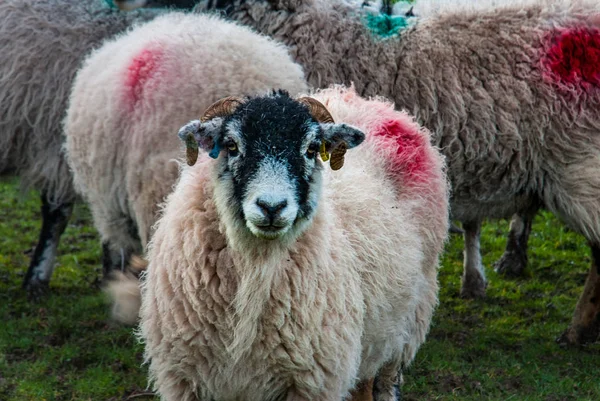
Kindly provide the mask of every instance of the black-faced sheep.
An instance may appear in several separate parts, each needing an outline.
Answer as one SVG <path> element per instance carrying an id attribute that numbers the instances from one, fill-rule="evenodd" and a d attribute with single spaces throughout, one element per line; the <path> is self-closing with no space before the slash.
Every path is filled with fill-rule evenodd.
<path id="1" fill-rule="evenodd" d="M 309 84 L 319 87 L 333 83 L 354 83 L 359 94 L 386 96 L 395 102 L 395 106 L 413 113 L 421 124 L 431 130 L 433 143 L 441 148 L 447 159 L 451 191 L 451 217 L 463 222 L 465 231 L 465 263 L 461 294 L 468 297 L 484 296 L 486 283 L 479 247 L 479 224 L 485 218 L 506 218 L 515 213 L 525 213 L 540 203 L 589 240 L 592 250 L 593 264 L 570 327 L 562 337 L 573 344 L 597 337 L 599 327 L 600 298 L 592 295 L 600 291 L 597 269 L 600 262 L 600 159 L 600 115 L 597 111 L 600 99 L 600 5 L 596 2 L 531 2 L 525 5 L 513 4 L 490 11 L 485 9 L 446 11 L 423 19 L 394 37 L 384 39 L 373 36 L 353 7 L 339 1 L 295 0 L 210 0 L 199 3 L 197 10 L 220 9 L 232 19 L 246 24 L 287 44 L 298 62 L 304 66 Z"/>
<path id="2" fill-rule="evenodd" d="M 150 20 L 158 14 L 158 10 L 141 10 L 125 13 L 110 9 L 100 0 L 1 0 L 0 5 L 0 48 L 2 52 L 0 59 L 0 174 L 19 174 L 23 190 L 34 188 L 41 192 L 43 223 L 40 236 L 23 284 L 32 295 L 39 295 L 48 286 L 53 270 L 59 240 L 71 214 L 75 195 L 70 172 L 61 152 L 62 138 L 61 122 L 64 117 L 68 98 L 74 76 L 86 54 L 101 44 L 103 40 L 124 31 L 135 23 Z"/>
<path id="3" fill-rule="evenodd" d="M 141 253 L 150 236 L 158 207 L 172 188 L 178 175 L 178 168 L 174 160 L 178 155 L 182 144 L 170 134 L 216 100 L 230 93 L 259 94 L 279 87 L 294 93 L 306 90 L 302 68 L 293 62 L 285 47 L 242 26 L 213 17 L 171 12 L 107 42 L 88 57 L 75 79 L 65 122 L 66 147 L 76 189 L 90 205 L 95 225 L 105 243 L 109 243 L 117 255 L 123 254 L 126 262 L 132 253 Z"/>
<path id="4" fill-rule="evenodd" d="M 262 97 L 226 98 L 212 106 L 201 119 L 185 125 L 178 134 L 188 145 L 188 162 L 174 191 L 168 197 L 148 252 L 149 266 L 143 280 L 140 332 L 150 369 L 150 377 L 163 400 L 343 400 L 356 383 L 376 378 L 372 397 L 377 401 L 397 400 L 401 367 L 409 365 L 425 338 L 437 300 L 437 269 L 448 228 L 447 188 L 441 155 L 431 146 L 429 135 L 404 113 L 395 111 L 388 101 L 362 99 L 351 89 L 336 87 L 296 100 L 281 92 Z"/>

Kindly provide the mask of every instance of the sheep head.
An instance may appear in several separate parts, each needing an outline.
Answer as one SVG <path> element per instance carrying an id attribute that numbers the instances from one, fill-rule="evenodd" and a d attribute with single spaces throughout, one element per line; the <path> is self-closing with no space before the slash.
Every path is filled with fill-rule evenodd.
<path id="1" fill-rule="evenodd" d="M 269 95 L 245 99 L 236 97 L 224 98 L 210 106 L 201 119 L 190 122 L 179 131 L 179 136 L 187 145 L 188 164 L 194 165 L 199 149 L 208 152 L 210 157 L 218 159 L 216 190 L 228 192 L 224 196 L 230 209 L 256 237 L 270 239 L 280 238 L 290 232 L 301 232 L 300 227 L 311 219 L 317 206 L 321 189 L 322 159 L 326 159 L 331 154 L 331 168 L 336 169 L 342 168 L 345 151 L 361 144 L 365 137 L 364 132 L 345 124 L 336 124 L 324 105 L 312 98 L 306 97 L 295 100 L 285 91 L 279 91 Z"/>

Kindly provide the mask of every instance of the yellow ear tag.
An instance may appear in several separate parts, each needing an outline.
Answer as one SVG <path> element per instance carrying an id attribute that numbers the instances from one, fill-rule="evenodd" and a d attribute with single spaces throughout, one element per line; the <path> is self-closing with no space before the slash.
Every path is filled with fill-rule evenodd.
<path id="1" fill-rule="evenodd" d="M 324 141 L 322 141 L 320 149 L 320 155 L 323 162 L 325 162 L 329 160 L 329 154 L 326 149 L 326 146 Z"/>
<path id="2" fill-rule="evenodd" d="M 331 157 L 330 166 L 333 170 L 337 170 L 341 169 L 344 164 L 344 156 L 347 150 L 347 146 L 345 142 L 342 142 L 332 150 Z"/>

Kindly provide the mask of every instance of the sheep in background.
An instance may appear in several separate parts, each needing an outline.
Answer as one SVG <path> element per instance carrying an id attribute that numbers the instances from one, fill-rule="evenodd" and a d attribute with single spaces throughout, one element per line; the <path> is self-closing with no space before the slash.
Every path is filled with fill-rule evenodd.
<path id="1" fill-rule="evenodd" d="M 430 136 L 403 112 L 396 112 L 388 101 L 362 99 L 351 89 L 335 87 L 295 101 L 281 91 L 265 97 L 226 98 L 210 107 L 200 121 L 193 121 L 180 130 L 180 136 L 188 145 L 188 162 L 174 191 L 168 197 L 148 251 L 149 266 L 143 281 L 140 331 L 152 381 L 162 400 L 343 400 L 356 383 L 375 378 L 373 400 L 399 400 L 400 370 L 409 365 L 425 338 L 437 300 L 437 269 L 448 228 L 447 188 L 441 155 L 430 145 Z M 330 158 L 331 169 L 321 161 Z M 195 166 L 199 147 L 202 153 Z"/>
<path id="2" fill-rule="evenodd" d="M 594 57 L 600 49 L 600 5 L 589 2 L 530 2 L 526 5 L 510 4 L 492 10 L 484 8 L 444 10 L 422 18 L 413 26 L 390 38 L 382 39 L 369 34 L 362 17 L 351 7 L 339 1 L 295 0 L 212 0 L 199 3 L 195 10 L 222 9 L 228 16 L 282 41 L 290 47 L 296 60 L 304 66 L 309 84 L 319 87 L 332 83 L 354 83 L 360 95 L 383 95 L 393 100 L 397 108 L 405 109 L 416 116 L 419 123 L 431 130 L 433 143 L 441 148 L 447 159 L 452 190 L 451 213 L 453 218 L 462 221 L 465 232 L 465 264 L 461 294 L 466 297 L 484 296 L 486 283 L 479 247 L 480 222 L 486 218 L 506 218 L 516 213 L 526 213 L 540 203 L 589 240 L 592 250 L 593 264 L 570 326 L 561 338 L 568 343 L 582 343 L 597 337 L 600 326 L 596 324 L 600 310 L 600 298 L 592 295 L 600 290 L 596 267 L 600 262 L 600 175 L 594 173 L 600 169 L 600 115 L 596 112 L 600 98 L 600 64 Z"/>
<path id="3" fill-rule="evenodd" d="M 191 10 L 197 2 L 197 0 L 113 0 L 105 0 L 109 5 L 113 6 L 125 11 L 130 11 L 141 7 L 152 8 L 162 8 L 167 7 L 177 9 L 186 9 Z"/>
<path id="4" fill-rule="evenodd" d="M 0 174 L 19 174 L 23 192 L 33 188 L 41 192 L 43 222 L 39 239 L 23 284 L 31 296 L 38 296 L 46 290 L 52 274 L 60 236 L 66 227 L 76 197 L 72 187 L 72 177 L 61 152 L 62 138 L 62 123 L 73 78 L 85 55 L 101 44 L 103 40 L 127 29 L 135 23 L 150 20 L 159 14 L 157 10 L 140 10 L 129 13 L 123 13 L 108 9 L 101 0 L 53 0 L 49 1 L 29 0 L 2 0 L 0 4 L 0 48 L 2 52 L 0 59 Z"/>
<path id="5" fill-rule="evenodd" d="M 180 142 L 170 134 L 218 99 L 230 93 L 257 94 L 276 88 L 283 88 L 295 93 L 307 90 L 302 68 L 293 62 L 285 47 L 266 37 L 254 33 L 248 28 L 214 17 L 171 12 L 105 43 L 86 59 L 75 80 L 65 121 L 65 148 L 77 191 L 89 204 L 95 224 L 104 242 L 116 247 L 113 251 L 123 250 L 124 260 L 129 260 L 131 254 L 142 252 L 150 237 L 158 206 L 171 191 L 179 172 L 175 160 L 180 150 Z"/>

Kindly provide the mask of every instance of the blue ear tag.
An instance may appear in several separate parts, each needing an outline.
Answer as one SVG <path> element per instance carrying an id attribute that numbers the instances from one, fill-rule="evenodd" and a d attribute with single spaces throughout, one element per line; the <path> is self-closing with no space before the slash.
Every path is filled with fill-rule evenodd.
<path id="1" fill-rule="evenodd" d="M 218 143 L 215 143 L 215 144 L 212 150 L 210 151 L 209 156 L 210 157 L 214 159 L 217 159 L 220 153 L 221 148 L 220 147 Z"/>

